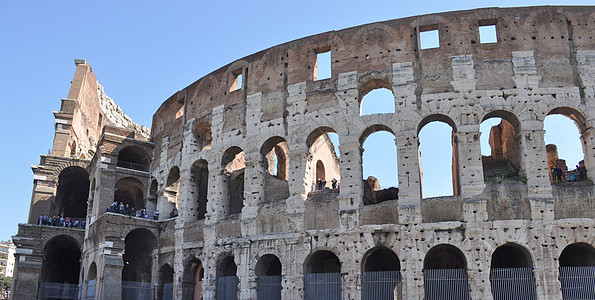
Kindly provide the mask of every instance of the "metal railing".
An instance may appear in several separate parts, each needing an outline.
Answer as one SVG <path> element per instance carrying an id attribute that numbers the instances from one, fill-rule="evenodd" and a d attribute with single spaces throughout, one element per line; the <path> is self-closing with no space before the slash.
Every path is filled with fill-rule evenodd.
<path id="1" fill-rule="evenodd" d="M 492 294 L 494 300 L 523 299 L 531 300 L 536 298 L 536 294 L 535 281 L 532 268 L 495 268 L 490 270 L 490 278 Z"/>
<path id="2" fill-rule="evenodd" d="M 117 166 L 119 167 L 136 170 L 147 172 L 149 171 L 149 166 L 142 164 L 141 164 L 130 162 L 119 160 L 117 162 Z"/>
<path id="3" fill-rule="evenodd" d="M 257 299 L 276 300 L 281 300 L 281 291 L 282 287 L 281 284 L 282 278 L 281 274 L 276 276 L 257 276 Z"/>
<path id="4" fill-rule="evenodd" d="M 223 277 L 217 277 L 216 298 L 218 300 L 238 300 L 238 290 L 239 278 L 236 276 L 227 276 Z"/>
<path id="5" fill-rule="evenodd" d="M 153 299 L 154 294 L 152 286 L 153 285 L 149 282 L 122 281 L 122 300 L 146 300 Z"/>
<path id="6" fill-rule="evenodd" d="M 468 279 L 466 269 L 423 269 L 424 277 L 425 300 L 431 300 L 435 299 L 440 300 L 449 299 L 466 300 L 470 299 L 468 285 Z"/>
<path id="7" fill-rule="evenodd" d="M 337 300 L 341 299 L 341 277 L 340 273 L 310 273 L 305 275 L 304 299 L 309 300 Z"/>
<path id="8" fill-rule="evenodd" d="M 595 299 L 595 266 L 588 266 L 584 267 L 560 267 L 559 272 L 560 270 L 559 278 L 561 285 L 562 295 L 563 299 Z"/>
<path id="9" fill-rule="evenodd" d="M 401 275 L 399 271 L 393 270 L 395 271 L 377 271 L 363 272 L 362 277 L 362 300 L 375 300 L 398 299 L 400 298 L 397 287 L 401 280 Z"/>
<path id="10" fill-rule="evenodd" d="M 96 280 L 89 280 L 87 284 L 86 292 L 85 296 L 85 300 L 94 300 L 95 294 L 96 284 Z"/>
<path id="11" fill-rule="evenodd" d="M 162 296 L 161 300 L 172 300 L 173 298 L 173 283 L 164 283 L 163 285 Z"/>
<path id="12" fill-rule="evenodd" d="M 78 288 L 78 284 L 56 283 L 42 282 L 39 289 L 38 294 L 38 299 L 55 299 L 53 298 L 60 299 L 76 299 L 77 295 Z"/>

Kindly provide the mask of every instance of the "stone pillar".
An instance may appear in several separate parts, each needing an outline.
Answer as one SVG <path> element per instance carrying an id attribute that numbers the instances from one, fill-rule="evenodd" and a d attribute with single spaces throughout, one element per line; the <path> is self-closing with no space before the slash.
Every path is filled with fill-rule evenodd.
<path id="1" fill-rule="evenodd" d="M 264 186 L 265 184 L 264 179 L 265 171 L 260 152 L 256 150 L 249 153 L 245 151 L 245 162 L 244 185 L 245 183 L 244 192 L 244 206 L 242 210 L 242 220 L 255 219 L 258 212 L 258 204 L 264 200 Z"/>
<path id="2" fill-rule="evenodd" d="M 397 132 L 396 140 L 398 160 L 397 158 L 398 166 L 399 198 L 398 202 L 399 208 L 399 223 L 404 224 L 419 223 L 422 221 L 421 210 L 421 186 L 420 167 L 418 146 L 419 142 L 416 130 Z"/>
<path id="3" fill-rule="evenodd" d="M 584 156 L 584 164 L 587 172 L 586 176 L 591 179 L 595 179 L 595 138 L 592 127 L 590 127 L 581 133 L 581 139 Z M 592 119 L 587 122 L 590 124 L 595 124 L 595 119 Z"/>
<path id="4" fill-rule="evenodd" d="M 43 258 L 37 255 L 33 255 L 33 249 L 17 247 L 16 249 L 15 256 L 14 276 L 12 280 L 10 299 L 36 299 L 41 271 Z M 13 236 L 13 241 L 18 245 L 19 238 Z"/>
<path id="5" fill-rule="evenodd" d="M 236 273 L 240 280 L 239 286 L 239 290 L 240 300 L 247 300 L 256 299 L 256 279 L 253 271 L 250 265 L 250 241 L 246 241 L 239 244 L 240 248 L 234 251 L 234 259 L 237 263 L 237 273 Z"/>
<path id="6" fill-rule="evenodd" d="M 536 220 L 553 220 L 554 216 L 554 205 L 552 195 L 552 189 L 549 177 L 549 171 L 547 168 L 547 155 L 545 147 L 544 137 L 545 131 L 542 129 L 543 125 L 540 121 L 531 120 L 527 120 L 522 122 L 521 126 L 522 130 L 519 135 L 521 142 L 521 165 L 527 177 L 528 197 L 530 201 L 531 211 L 531 219 Z"/>
<path id="7" fill-rule="evenodd" d="M 122 256 L 119 256 L 102 254 L 104 263 L 102 270 L 101 272 L 98 265 L 98 275 L 97 288 L 100 291 L 96 291 L 97 299 L 113 299 L 118 300 L 122 299 L 122 271 L 124 266 Z"/>
<path id="8" fill-rule="evenodd" d="M 487 210 L 487 200 L 478 198 L 485 188 L 481 151 L 479 126 L 475 125 L 470 125 L 466 126 L 461 126 L 456 134 L 457 143 L 458 149 L 457 153 L 458 159 L 458 182 L 460 189 L 460 194 L 463 200 L 463 219 L 468 222 L 482 222 L 488 219 Z"/>
<path id="9" fill-rule="evenodd" d="M 205 216 L 205 225 L 212 225 L 218 222 L 221 217 L 226 215 L 229 211 L 229 204 L 224 202 L 229 200 L 229 194 L 226 187 L 228 178 L 225 174 L 220 162 L 221 156 L 210 162 L 208 168 L 209 168 L 208 191 L 207 212 Z"/>
<path id="10" fill-rule="evenodd" d="M 179 216 L 176 221 L 176 225 L 178 223 L 183 224 L 183 222 L 190 222 L 196 219 L 193 215 L 193 213 L 196 213 L 197 206 L 194 202 L 193 192 L 191 189 L 192 185 L 192 177 L 190 173 L 190 166 L 186 166 L 188 167 L 180 171 L 180 175 L 178 193 L 178 204 Z"/>
<path id="11" fill-rule="evenodd" d="M 341 228 L 352 228 L 359 225 L 358 209 L 363 200 L 363 196 L 362 163 L 362 149 L 358 141 L 352 141 L 349 143 L 346 141 L 339 144 L 340 158 L 341 179 L 340 190 L 340 194 L 338 198 L 339 204 L 340 224 Z"/>

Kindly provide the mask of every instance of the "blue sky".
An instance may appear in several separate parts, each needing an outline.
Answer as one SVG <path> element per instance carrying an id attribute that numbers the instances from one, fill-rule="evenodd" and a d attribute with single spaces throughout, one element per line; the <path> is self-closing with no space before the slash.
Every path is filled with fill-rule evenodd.
<path id="1" fill-rule="evenodd" d="M 0 6 L 0 97 L 4 110 L 0 126 L 0 137 L 3 142 L 0 153 L 4 170 L 0 175 L 2 210 L 0 221 L 0 240 L 6 240 L 17 232 L 17 223 L 27 221 L 33 180 L 30 165 L 39 163 L 39 155 L 47 153 L 51 147 L 54 131 L 54 120 L 51 112 L 59 109 L 60 99 L 66 97 L 75 69 L 73 59 L 84 58 L 91 64 L 96 75 L 108 94 L 138 123 L 149 126 L 153 114 L 162 102 L 174 93 L 203 76 L 235 60 L 275 45 L 314 34 L 373 22 L 438 12 L 487 7 L 569 4 L 590 5 L 593 1 L 416 1 L 297 1 L 291 2 L 277 1 L 4 1 Z"/>

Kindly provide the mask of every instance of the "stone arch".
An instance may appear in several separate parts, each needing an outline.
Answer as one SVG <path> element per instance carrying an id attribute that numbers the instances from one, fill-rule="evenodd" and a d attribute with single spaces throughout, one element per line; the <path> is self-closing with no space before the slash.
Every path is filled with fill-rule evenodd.
<path id="1" fill-rule="evenodd" d="M 260 152 L 264 177 L 264 200 L 280 200 L 289 197 L 289 186 L 288 181 L 289 161 L 288 156 L 289 148 L 288 144 L 284 138 L 278 136 L 274 136 L 266 140 L 261 147 Z"/>
<path id="2" fill-rule="evenodd" d="M 469 299 L 469 294 L 467 270 L 467 264 L 465 256 L 459 248 L 449 244 L 441 244 L 433 247 L 427 252 L 424 258 L 423 265 L 424 281 L 425 299 L 440 299 L 448 295 L 461 295 L 462 299 Z"/>
<path id="3" fill-rule="evenodd" d="M 254 270 L 256 278 L 257 292 L 257 299 L 281 299 L 282 279 L 282 265 L 278 257 L 272 254 L 265 254 L 258 259 Z"/>
<path id="4" fill-rule="evenodd" d="M 92 262 L 87 272 L 87 275 L 85 283 L 85 290 L 84 299 L 86 300 L 90 300 L 95 299 L 95 295 L 97 282 L 97 267 L 95 262 Z"/>
<path id="5" fill-rule="evenodd" d="M 216 294 L 216 299 L 236 299 L 237 295 L 239 291 L 238 287 L 239 283 L 239 279 L 237 275 L 237 266 L 234 260 L 234 256 L 230 254 L 222 254 L 219 258 L 217 262 L 216 275 L 217 279 Z"/>
<path id="6" fill-rule="evenodd" d="M 236 146 L 232 146 L 225 151 L 222 158 L 222 163 L 223 195 L 224 203 L 222 207 L 223 213 L 226 215 L 236 214 L 241 213 L 244 203 L 244 175 L 246 166 L 245 164 L 244 151 L 240 148 Z"/>
<path id="7" fill-rule="evenodd" d="M 420 164 L 420 176 L 422 184 L 422 196 L 424 191 L 423 187 L 424 185 L 423 174 L 422 174 L 424 160 L 421 152 L 420 147 L 424 140 L 420 137 L 420 133 L 425 126 L 432 122 L 439 122 L 447 124 L 452 130 L 450 140 L 452 154 L 451 157 L 451 165 L 450 170 L 452 178 L 452 194 L 443 194 L 446 196 L 455 195 L 459 195 L 460 193 L 459 167 L 458 148 L 458 140 L 456 135 L 457 129 L 455 122 L 447 115 L 439 114 L 432 114 L 423 118 L 418 125 L 417 131 L 418 137 L 418 153 Z M 430 170 L 444 174 L 447 170 L 440 169 L 442 170 Z M 434 169 L 437 167 L 434 164 Z M 435 174 L 432 174 L 435 178 Z"/>
<path id="8" fill-rule="evenodd" d="M 164 190 L 164 202 L 163 200 L 159 209 L 165 217 L 172 217 L 178 209 L 179 205 L 179 196 L 180 174 L 180 170 L 177 166 L 173 166 L 169 171 Z"/>
<path id="9" fill-rule="evenodd" d="M 153 297 L 152 275 L 152 262 L 153 252 L 157 245 L 157 241 L 155 235 L 149 230 L 142 228 L 137 228 L 129 232 L 124 239 L 124 252 L 122 258 L 124 266 L 122 270 L 122 299 L 144 299 Z"/>
<path id="10" fill-rule="evenodd" d="M 140 182 L 137 178 L 133 177 L 126 177 L 117 181 L 115 186 L 114 197 L 115 202 L 124 204 L 128 209 L 128 211 L 131 215 L 132 211 L 129 208 L 133 208 L 136 210 L 142 209 L 146 206 L 143 191 L 145 188 L 142 182 Z"/>
<path id="11" fill-rule="evenodd" d="M 166 264 L 162 265 L 159 271 L 159 282 L 157 294 L 157 299 L 160 300 L 169 299 L 173 299 L 173 280 L 174 270 L 170 265 L 166 263 Z"/>
<path id="12" fill-rule="evenodd" d="M 40 277 L 40 285 L 38 291 L 38 298 L 42 299 L 42 295 L 68 295 L 73 298 L 75 297 L 79 281 L 81 249 L 77 240 L 69 235 L 57 235 L 48 240 L 43 249 L 43 258 Z M 55 289 L 58 285 L 58 290 Z"/>
<path id="13" fill-rule="evenodd" d="M 150 158 L 144 149 L 138 146 L 133 145 L 131 146 L 127 146 L 121 149 L 118 153 L 117 166 L 120 167 L 142 171 L 149 171 Z"/>
<path id="14" fill-rule="evenodd" d="M 559 279 L 561 284 L 562 296 L 563 299 L 593 299 L 595 296 L 595 289 L 593 283 L 593 278 L 595 278 L 595 247 L 587 243 L 581 242 L 573 243 L 565 247 L 561 253 L 559 259 Z"/>
<path id="15" fill-rule="evenodd" d="M 197 257 L 191 256 L 184 265 L 183 277 L 182 282 L 182 287 L 183 299 L 193 299 L 198 300 L 202 299 L 202 288 L 204 276 L 204 268 L 201 260 Z"/>
<path id="16" fill-rule="evenodd" d="M 89 195 L 89 174 L 85 169 L 78 166 L 70 166 L 63 169 L 59 172 L 55 198 L 49 212 L 50 216 L 61 216 L 73 218 L 85 218 L 87 213 L 87 202 Z"/>
<path id="17" fill-rule="evenodd" d="M 340 160 L 336 152 L 336 147 L 328 134 L 338 134 L 332 127 L 326 126 L 322 126 L 313 130 L 306 139 L 306 145 L 308 150 L 305 174 L 305 179 L 306 191 L 309 191 L 317 189 L 316 184 L 319 178 L 327 182 L 326 187 L 332 187 L 332 182 L 334 178 L 337 183 L 341 181 L 340 166 Z M 324 174 L 319 173 L 319 162 L 324 166 Z"/>
<path id="18" fill-rule="evenodd" d="M 382 113 L 395 113 L 395 96 L 389 77 L 384 78 L 377 74 L 373 75 L 369 75 L 370 78 L 366 78 L 360 79 L 361 84 L 359 90 L 359 95 L 360 115 L 364 115 Z M 387 107 L 378 112 L 364 113 L 365 107 L 372 101 L 382 101 L 380 104 L 376 102 L 375 106 Z M 381 92 L 377 95 L 372 96 L 371 92 Z M 390 92 L 392 96 L 388 96 Z"/>
<path id="19" fill-rule="evenodd" d="M 208 165 L 207 161 L 203 159 L 196 160 L 191 167 L 191 177 L 190 188 L 192 197 L 189 209 L 186 213 L 190 220 L 200 220 L 204 219 L 207 211 L 208 180 L 209 174 Z"/>
<path id="20" fill-rule="evenodd" d="M 146 203 L 146 208 L 147 212 L 155 211 L 157 208 L 158 191 L 159 187 L 158 181 L 153 177 L 150 184 L 149 189 L 148 195 Z"/>
<path id="21" fill-rule="evenodd" d="M 389 200 L 394 200 L 398 199 L 398 179 L 397 148 L 393 130 L 388 126 L 381 124 L 377 124 L 367 127 L 360 136 L 361 154 L 362 172 L 360 175 L 363 179 L 363 203 L 366 205 L 374 204 Z M 370 149 L 383 149 L 378 153 L 374 153 L 373 157 L 366 157 L 364 153 L 367 140 L 373 134 L 382 131 L 388 132 L 391 136 L 392 141 L 385 140 L 390 137 L 378 135 L 385 142 L 387 147 L 391 147 L 394 143 L 394 155 L 391 149 L 375 146 Z M 382 182 L 376 173 L 372 174 L 365 178 L 367 172 L 366 168 L 369 168 L 371 172 L 378 172 L 381 167 L 384 171 L 390 167 L 385 161 L 370 161 L 376 164 L 370 168 L 368 162 L 368 158 L 372 158 L 376 159 L 381 158 L 392 162 L 393 157 L 395 162 L 394 168 L 391 172 L 394 173 L 386 176 L 394 176 L 394 178 L 386 177 L 383 179 L 389 179 L 389 185 L 384 182 L 385 189 L 381 185 Z M 390 184 L 393 180 L 395 184 Z"/>
<path id="22" fill-rule="evenodd" d="M 323 299 L 323 295 L 333 295 L 327 299 L 340 298 L 341 292 L 341 263 L 337 255 L 330 251 L 326 250 L 318 250 L 318 251 L 311 253 L 304 262 L 304 275 L 305 273 L 304 296 L 304 300 L 317 299 Z M 320 282 L 325 282 L 324 284 L 320 284 Z"/>
<path id="23" fill-rule="evenodd" d="M 362 270 L 362 299 L 401 299 L 402 295 L 402 283 L 400 271 L 401 270 L 400 261 L 397 255 L 391 249 L 384 247 L 374 247 L 366 252 L 363 257 L 361 266 Z"/>
<path id="24" fill-rule="evenodd" d="M 202 120 L 196 122 L 192 128 L 192 131 L 197 142 L 197 146 L 200 152 L 201 151 L 211 148 L 212 140 L 211 124 L 206 121 Z"/>
<path id="25" fill-rule="evenodd" d="M 535 280 L 533 273 L 533 264 L 530 253 L 523 247 L 514 243 L 507 243 L 496 248 L 492 255 L 490 275 L 491 289 L 494 299 L 504 299 L 512 297 L 520 297 L 524 299 L 536 299 Z"/>
<path id="26" fill-rule="evenodd" d="M 576 181 L 580 181 L 587 180 L 589 173 L 595 171 L 591 166 L 593 158 L 588 154 L 594 143 L 590 127 L 590 125 L 586 119 L 584 113 L 575 108 L 567 106 L 562 106 L 560 107 L 554 107 L 548 111 L 543 121 L 546 122 L 547 117 L 554 115 L 560 115 L 568 118 L 573 121 L 577 128 L 580 136 L 580 142 L 582 150 L 582 158 L 578 163 L 578 168 L 570 169 L 574 166 L 567 166 L 566 161 L 569 157 L 558 158 L 558 145 L 552 144 L 546 145 L 548 169 L 559 168 L 567 174 L 562 174 L 562 181 L 574 174 Z M 552 181 L 561 181 L 555 179 L 553 175 L 551 177 Z M 574 155 L 579 155 L 578 151 L 573 151 Z"/>
<path id="27" fill-rule="evenodd" d="M 493 118 L 501 118 L 501 123 L 491 128 L 489 136 L 489 143 L 492 150 L 491 156 L 482 157 L 484 164 L 484 174 L 490 172 L 486 169 L 487 157 L 489 157 L 493 160 L 502 160 L 507 162 L 516 168 L 520 170 L 520 154 L 521 148 L 519 136 L 521 128 L 520 127 L 520 121 L 514 113 L 508 110 L 499 109 L 487 112 L 481 119 L 482 123 L 487 120 Z"/>

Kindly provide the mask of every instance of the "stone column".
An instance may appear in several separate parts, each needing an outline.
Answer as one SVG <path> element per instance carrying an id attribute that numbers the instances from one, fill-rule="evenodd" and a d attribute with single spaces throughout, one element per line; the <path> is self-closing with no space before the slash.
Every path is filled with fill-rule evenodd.
<path id="1" fill-rule="evenodd" d="M 457 143 L 458 149 L 457 153 L 458 159 L 458 179 L 453 178 L 454 181 L 458 180 L 458 184 L 460 188 L 460 194 L 463 201 L 463 219 L 468 222 L 482 222 L 488 219 L 487 210 L 487 199 L 479 199 L 478 196 L 482 193 L 485 188 L 481 151 L 479 125 L 469 125 L 467 126 L 461 126 L 456 134 Z"/>
<path id="2" fill-rule="evenodd" d="M 419 223 L 422 221 L 421 210 L 421 186 L 420 167 L 418 146 L 419 142 L 416 130 L 409 130 L 396 133 L 396 141 L 398 160 L 397 158 L 398 166 L 399 198 L 398 202 L 399 208 L 399 223 L 404 224 Z"/>
<path id="3" fill-rule="evenodd" d="M 354 141 L 348 142 L 346 141 L 339 144 L 340 158 L 341 179 L 340 188 L 340 194 L 338 198 L 339 204 L 340 224 L 341 228 L 352 228 L 359 225 L 358 209 L 363 200 L 363 196 L 362 163 L 362 149 L 358 141 Z M 342 140 L 347 140 L 347 136 L 346 138 Z"/>
<path id="4" fill-rule="evenodd" d="M 111 299 L 120 300 L 122 295 L 122 271 L 124 266 L 122 256 L 119 256 L 102 254 L 104 263 L 102 270 L 98 274 L 97 289 L 100 290 L 95 292 L 99 299 Z M 100 269 L 98 265 L 98 271 Z"/>
<path id="5" fill-rule="evenodd" d="M 554 216 L 554 205 L 552 195 L 552 187 L 549 178 L 549 171 L 547 167 L 547 156 L 544 139 L 545 131 L 542 129 L 543 125 L 540 121 L 532 120 L 527 120 L 522 122 L 521 126 L 522 130 L 520 133 L 521 147 L 521 165 L 527 177 L 528 197 L 530 201 L 531 211 L 531 219 L 536 220 L 553 220 Z"/>
<path id="6" fill-rule="evenodd" d="M 205 225 L 213 225 L 223 216 L 227 214 L 229 210 L 229 205 L 223 202 L 229 198 L 227 189 L 225 187 L 227 184 L 227 179 L 221 167 L 220 157 L 215 160 L 209 162 L 208 195 L 207 208 L 207 212 L 205 216 Z"/>
<path id="7" fill-rule="evenodd" d="M 260 152 L 256 150 L 257 151 L 245 152 L 245 157 L 244 190 L 244 206 L 242 210 L 242 220 L 255 219 L 258 212 L 258 204 L 264 200 L 264 173 L 265 171 Z"/>

